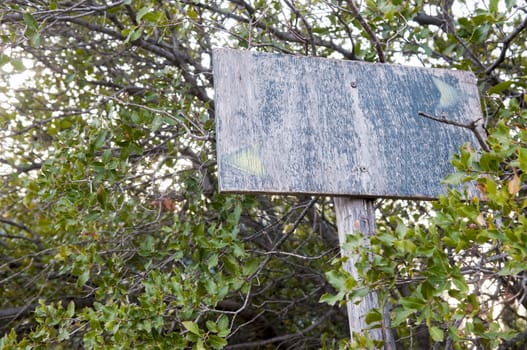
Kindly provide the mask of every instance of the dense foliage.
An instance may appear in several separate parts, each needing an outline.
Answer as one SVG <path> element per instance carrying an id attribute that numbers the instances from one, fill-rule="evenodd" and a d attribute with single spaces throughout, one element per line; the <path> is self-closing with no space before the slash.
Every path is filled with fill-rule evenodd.
<path id="1" fill-rule="evenodd" d="M 526 198 L 527 146 L 525 85 L 527 6 L 513 0 L 464 1 L 332 0 L 83 0 L 3 0 L 0 9 L 0 348 L 77 348 L 260 349 L 363 348 L 371 346 L 367 334 L 354 334 L 351 344 L 343 300 L 363 295 L 364 287 L 378 291 L 382 300 L 390 305 L 391 327 L 399 349 L 523 349 L 527 344 L 527 237 Z M 371 238 L 371 252 L 365 251 L 359 234 L 349 241 L 349 248 L 364 258 L 358 265 L 363 279 L 360 285 L 342 270 L 332 200 L 328 198 L 218 194 L 215 170 L 214 101 L 211 48 L 226 47 L 353 60 L 408 63 L 473 71 L 478 78 L 484 118 L 473 131 L 487 140 L 480 145 L 465 146 L 452 160 L 458 171 L 447 178 L 445 186 L 477 181 L 481 198 L 469 198 L 454 186 L 434 204 L 379 200 L 378 234 Z M 380 309 L 367 316 L 373 327 L 382 320 Z"/>

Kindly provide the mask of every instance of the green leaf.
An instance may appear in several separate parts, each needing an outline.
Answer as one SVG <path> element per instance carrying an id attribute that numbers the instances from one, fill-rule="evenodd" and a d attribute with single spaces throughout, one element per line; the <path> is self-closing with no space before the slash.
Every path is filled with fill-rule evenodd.
<path id="1" fill-rule="evenodd" d="M 365 320 L 368 325 L 375 324 L 373 323 L 378 323 L 382 322 L 382 315 L 378 310 L 374 309 L 372 310 L 370 310 L 366 315 Z"/>
<path id="2" fill-rule="evenodd" d="M 218 254 L 212 254 L 207 261 L 207 266 L 209 270 L 210 270 L 218 265 Z"/>
<path id="3" fill-rule="evenodd" d="M 487 171 L 497 171 L 499 168 L 501 157 L 493 153 L 483 153 L 480 158 L 479 163 L 480 166 L 482 170 Z"/>
<path id="4" fill-rule="evenodd" d="M 148 6 L 144 6 L 146 7 L 143 7 L 137 12 L 136 17 L 136 21 L 139 22 L 140 22 L 143 17 L 149 12 L 153 9 L 152 8 Z"/>
<path id="5" fill-rule="evenodd" d="M 487 39 L 490 28 L 491 28 L 489 24 L 485 23 L 486 24 L 479 25 L 474 32 L 472 37 L 474 42 L 481 43 Z"/>
<path id="6" fill-rule="evenodd" d="M 367 296 L 370 292 L 370 289 L 367 287 L 359 287 L 361 288 L 357 288 L 353 289 L 351 293 L 349 293 L 349 297 L 350 301 L 354 303 L 358 303 L 362 301 L 363 298 Z"/>
<path id="7" fill-rule="evenodd" d="M 82 274 L 78 277 L 77 284 L 79 287 L 84 286 L 87 281 L 89 280 L 90 276 L 90 271 L 91 270 L 87 269 L 82 272 Z"/>
<path id="8" fill-rule="evenodd" d="M 0 66 L 2 66 L 10 62 L 10 57 L 3 53 L 0 53 Z"/>
<path id="9" fill-rule="evenodd" d="M 253 274 L 258 268 L 260 263 L 259 259 L 255 257 L 249 260 L 244 264 L 243 269 L 243 274 L 247 276 L 249 276 Z"/>
<path id="10" fill-rule="evenodd" d="M 436 342 L 442 342 L 444 339 L 444 331 L 439 328 L 435 326 L 431 326 L 433 327 L 430 327 L 430 335 L 432 339 Z"/>
<path id="11" fill-rule="evenodd" d="M 506 5 L 507 7 L 507 11 L 510 11 L 516 4 L 516 0 L 505 0 Z"/>
<path id="12" fill-rule="evenodd" d="M 335 295 L 333 295 L 328 293 L 324 293 L 319 300 L 319 302 L 324 303 L 326 303 L 332 306 L 341 301 L 344 300 L 345 294 L 344 292 L 340 292 Z"/>
<path id="13" fill-rule="evenodd" d="M 328 281 L 336 290 L 340 291 L 345 289 L 347 276 L 339 271 L 332 270 L 325 273 L 326 277 Z"/>
<path id="14" fill-rule="evenodd" d="M 12 59 L 10 62 L 13 67 L 16 70 L 14 71 L 20 72 L 24 71 L 26 68 L 22 61 L 23 60 L 17 59 Z"/>
<path id="15" fill-rule="evenodd" d="M 416 246 L 411 240 L 407 239 L 402 239 L 404 240 L 399 240 L 394 243 L 394 246 L 399 250 L 403 252 L 415 253 L 417 247 Z"/>
<path id="16" fill-rule="evenodd" d="M 500 276 L 504 276 L 515 275 L 522 272 L 523 271 L 527 270 L 527 262 L 511 260 L 512 261 L 508 261 L 505 265 L 498 273 Z"/>
<path id="17" fill-rule="evenodd" d="M 147 235 L 143 240 L 140 245 L 139 254 L 142 256 L 150 256 L 154 252 L 155 242 L 154 237 L 150 235 Z"/>
<path id="18" fill-rule="evenodd" d="M 199 327 L 196 322 L 190 321 L 183 321 L 182 323 L 185 328 L 186 329 L 190 332 L 194 334 L 199 336 L 201 335 Z"/>
<path id="19" fill-rule="evenodd" d="M 527 149 L 525 148 L 519 148 L 518 153 L 519 166 L 521 170 L 525 173 L 527 173 Z"/>
<path id="20" fill-rule="evenodd" d="M 105 143 L 108 133 L 105 129 L 97 134 L 94 144 L 94 147 L 97 149 L 101 148 Z"/>
<path id="21" fill-rule="evenodd" d="M 150 12 L 146 13 L 143 17 L 143 21 L 152 22 L 154 23 L 159 21 L 161 16 L 161 12 L 157 11 L 155 12 Z"/>
<path id="22" fill-rule="evenodd" d="M 407 321 L 410 317 L 412 315 L 417 311 L 413 310 L 405 309 L 401 308 L 397 308 L 395 311 L 395 316 L 392 322 L 392 326 L 397 326 Z"/>
<path id="23" fill-rule="evenodd" d="M 229 328 L 229 320 L 227 316 L 225 315 L 221 315 L 219 319 L 217 325 L 218 323 L 218 328 L 221 330 L 225 330 Z"/>
<path id="24" fill-rule="evenodd" d="M 221 349 L 223 348 L 228 344 L 227 341 L 223 338 L 216 335 L 209 335 L 208 339 L 208 343 L 215 349 Z"/>
<path id="25" fill-rule="evenodd" d="M 212 278 L 208 278 L 206 279 L 205 280 L 205 287 L 208 294 L 209 292 L 209 295 L 217 295 L 217 289 L 218 291 L 217 285 Z"/>
<path id="26" fill-rule="evenodd" d="M 489 11 L 494 15 L 496 15 L 498 12 L 498 0 L 490 0 L 489 5 Z"/>
<path id="27" fill-rule="evenodd" d="M 239 274 L 240 270 L 240 265 L 236 259 L 236 258 L 231 255 L 227 255 L 223 257 L 223 262 L 226 270 L 233 275 L 237 276 Z"/>
<path id="28" fill-rule="evenodd" d="M 134 41 L 138 40 L 142 35 L 143 32 L 142 28 L 135 28 L 131 33 L 129 37 L 129 41 L 133 42 Z"/>
<path id="29" fill-rule="evenodd" d="M 207 320 L 206 322 L 206 326 L 209 331 L 213 333 L 217 333 L 218 332 L 218 328 L 216 323 L 210 320 Z"/>
<path id="30" fill-rule="evenodd" d="M 466 174 L 462 172 L 454 172 L 456 173 L 449 174 L 442 182 L 442 183 L 450 185 L 459 185 L 466 176 Z"/>
<path id="31" fill-rule="evenodd" d="M 504 81 L 495 85 L 488 89 L 488 94 L 499 94 L 510 87 L 513 82 L 511 81 Z"/>
<path id="32" fill-rule="evenodd" d="M 464 293 L 468 291 L 468 286 L 464 278 L 461 274 L 455 274 L 457 275 L 453 276 L 452 280 L 454 284 L 460 291 Z"/>
<path id="33" fill-rule="evenodd" d="M 70 301 L 67 308 L 66 312 L 66 316 L 70 318 L 73 317 L 73 316 L 75 312 L 75 303 L 72 301 Z"/>
<path id="34" fill-rule="evenodd" d="M 503 120 L 500 120 L 491 134 L 491 138 L 496 139 L 501 145 L 506 146 L 510 144 L 511 138 L 511 131 L 509 127 L 507 126 Z"/>
<path id="35" fill-rule="evenodd" d="M 191 6 L 187 11 L 187 15 L 193 20 L 197 20 L 198 18 L 198 14 Z"/>
<path id="36" fill-rule="evenodd" d="M 29 29 L 33 31 L 37 31 L 38 29 L 38 24 L 34 17 L 29 13 L 24 13 L 23 16 L 23 20 L 26 25 Z"/>
<path id="37" fill-rule="evenodd" d="M 150 128 L 152 132 L 156 132 L 163 123 L 163 117 L 159 114 L 155 116 L 150 126 Z"/>
<path id="38" fill-rule="evenodd" d="M 420 310 L 425 306 L 425 302 L 426 301 L 421 298 L 411 297 L 405 297 L 400 299 L 400 303 L 405 309 L 422 311 Z"/>
<path id="39" fill-rule="evenodd" d="M 30 45 L 33 47 L 37 48 L 41 46 L 42 42 L 42 37 L 39 32 L 36 32 L 30 36 Z"/>

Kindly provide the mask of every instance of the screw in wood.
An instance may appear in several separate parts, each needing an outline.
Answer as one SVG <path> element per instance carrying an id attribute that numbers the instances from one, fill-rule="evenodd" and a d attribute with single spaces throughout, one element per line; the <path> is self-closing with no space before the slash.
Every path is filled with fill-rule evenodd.
<path id="1" fill-rule="evenodd" d="M 350 84 L 350 85 L 352 88 L 356 88 L 357 87 L 357 83 L 354 81 L 353 80 Z"/>

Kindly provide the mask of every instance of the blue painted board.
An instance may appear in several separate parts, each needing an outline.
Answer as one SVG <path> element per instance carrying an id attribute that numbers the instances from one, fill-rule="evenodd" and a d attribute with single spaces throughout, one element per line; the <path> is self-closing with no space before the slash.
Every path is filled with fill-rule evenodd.
<path id="1" fill-rule="evenodd" d="M 447 190 L 440 182 L 454 170 L 450 163 L 451 156 L 467 142 L 478 149 L 478 142 L 470 130 L 434 121 L 420 116 L 419 111 L 468 125 L 482 116 L 475 76 L 470 72 L 369 63 L 223 49 L 216 49 L 213 54 L 219 187 L 222 192 L 255 193 L 344 195 L 355 197 L 373 197 L 423 199 L 433 199 Z M 474 194 L 478 191 L 470 184 L 469 191 Z"/>

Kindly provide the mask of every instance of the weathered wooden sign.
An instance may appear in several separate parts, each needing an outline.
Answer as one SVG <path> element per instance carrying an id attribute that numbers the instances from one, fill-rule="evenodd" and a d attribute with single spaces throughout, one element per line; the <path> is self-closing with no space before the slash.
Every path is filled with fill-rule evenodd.
<path id="1" fill-rule="evenodd" d="M 468 125 L 482 116 L 475 76 L 470 72 L 335 60 L 222 49 L 216 49 L 213 58 L 216 114 L 217 120 L 217 149 L 220 190 L 225 192 L 294 193 L 341 195 L 364 198 L 386 197 L 390 198 L 433 199 L 446 190 L 440 183 L 445 176 L 454 171 L 449 158 L 467 142 L 477 147 L 477 141 L 470 130 L 425 118 L 421 114 L 433 116 Z"/>

